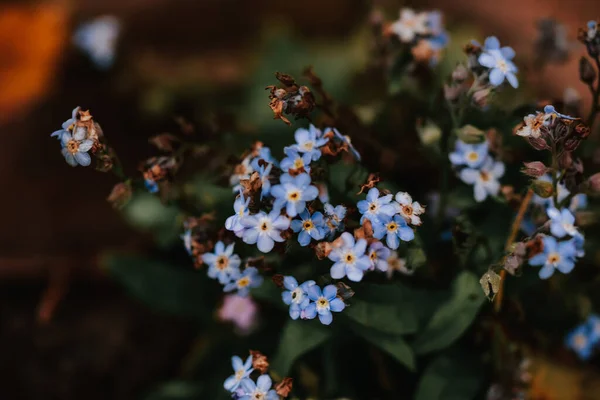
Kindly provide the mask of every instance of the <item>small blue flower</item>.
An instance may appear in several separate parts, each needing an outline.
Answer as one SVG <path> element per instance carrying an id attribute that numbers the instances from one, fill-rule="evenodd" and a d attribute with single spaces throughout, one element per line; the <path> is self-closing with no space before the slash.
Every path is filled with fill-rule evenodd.
<path id="1" fill-rule="evenodd" d="M 269 164 L 259 166 L 256 170 L 259 174 L 259 178 L 261 181 L 261 200 L 265 196 L 269 195 L 271 186 L 270 177 L 270 173 L 274 164 L 269 163 Z"/>
<path id="2" fill-rule="evenodd" d="M 72 110 L 72 117 L 64 122 L 62 125 L 62 129 L 56 131 L 51 134 L 51 137 L 55 137 L 60 141 L 62 142 L 62 136 L 66 133 L 68 133 L 73 130 L 75 126 L 74 126 L 77 120 L 77 115 L 80 109 L 79 105 Z"/>
<path id="3" fill-rule="evenodd" d="M 331 131 L 333 131 L 334 135 L 335 139 L 336 138 L 348 147 L 349 152 L 355 157 L 357 161 L 361 161 L 361 157 L 360 155 L 353 145 L 352 145 L 350 137 L 346 135 L 342 135 L 336 128 L 326 128 L 325 130 L 326 132 Z"/>
<path id="4" fill-rule="evenodd" d="M 374 231 L 373 236 L 377 239 L 382 239 L 385 235 L 387 246 L 392 249 L 397 249 L 400 243 L 399 239 L 407 242 L 414 239 L 414 233 L 413 229 L 409 227 L 405 220 L 399 215 L 395 215 L 393 218 L 389 216 L 378 221 L 373 224 Z"/>
<path id="5" fill-rule="evenodd" d="M 327 325 L 331 324 L 333 317 L 331 312 L 340 312 L 345 308 L 345 304 L 341 299 L 337 298 L 337 288 L 333 285 L 325 286 L 322 292 L 318 285 L 313 285 L 308 288 L 307 292 L 308 296 L 312 302 L 305 308 L 305 319 L 313 319 L 317 314 L 322 324 Z"/>
<path id="6" fill-rule="evenodd" d="M 558 113 L 555 109 L 555 107 L 551 105 L 546 105 L 544 108 L 544 113 L 547 114 L 553 114 L 558 116 L 564 119 L 572 120 L 576 120 L 577 118 L 572 117 L 565 114 Z"/>
<path id="7" fill-rule="evenodd" d="M 370 267 L 371 263 L 369 257 L 365 254 L 367 243 L 365 239 L 359 239 L 356 243 L 353 236 L 349 232 L 344 232 L 341 236 L 342 242 L 341 246 L 333 249 L 327 257 L 334 262 L 330 270 L 330 274 L 333 279 L 342 279 L 345 275 L 350 280 L 356 282 L 362 280 L 365 271 Z"/>
<path id="8" fill-rule="evenodd" d="M 580 235 L 574 225 L 575 221 L 575 217 L 568 209 L 564 209 L 561 211 L 553 207 L 550 207 L 546 210 L 551 223 L 550 228 L 551 233 L 557 238 L 562 238 L 566 235 L 575 236 Z"/>
<path id="9" fill-rule="evenodd" d="M 382 218 L 393 216 L 395 214 L 396 210 L 394 206 L 391 202 L 393 198 L 393 194 L 390 194 L 379 197 L 380 193 L 377 188 L 371 188 L 367 194 L 366 200 L 362 200 L 357 203 L 358 210 L 363 215 L 360 220 L 361 225 L 367 217 L 373 223 Z"/>
<path id="10" fill-rule="evenodd" d="M 307 291 L 310 286 L 315 285 L 315 281 L 310 280 L 300 285 L 294 277 L 290 276 L 286 276 L 283 281 L 284 287 L 288 290 L 283 292 L 282 293 L 282 299 L 285 304 L 290 306 L 289 311 L 290 317 L 294 320 L 298 319 L 303 311 L 311 300 L 308 298 Z"/>
<path id="11" fill-rule="evenodd" d="M 104 69 L 109 68 L 114 62 L 116 46 L 116 42 L 120 31 L 120 24 L 117 18 L 113 16 L 102 16 L 81 25 L 76 31 L 73 39 L 76 45 L 86 52 L 92 60 L 99 68 Z"/>
<path id="12" fill-rule="evenodd" d="M 235 214 L 227 218 L 225 222 L 225 228 L 230 231 L 233 231 L 237 237 L 242 237 L 245 229 L 241 222 L 242 218 L 249 215 L 248 207 L 250 199 L 245 199 L 241 191 L 239 195 L 234 202 L 233 206 Z"/>
<path id="13" fill-rule="evenodd" d="M 517 68 L 511 60 L 514 58 L 515 54 L 514 50 L 510 47 L 500 47 L 499 40 L 495 37 L 488 37 L 485 41 L 483 52 L 479 56 L 478 61 L 483 67 L 490 68 L 489 81 L 494 86 L 498 86 L 503 83 L 506 78 L 513 88 L 518 88 L 518 81 L 515 74 L 517 72 Z"/>
<path id="14" fill-rule="evenodd" d="M 593 340 L 590 334 L 590 330 L 588 325 L 584 323 L 578 326 L 569 333 L 565 339 L 566 346 L 570 348 L 576 352 L 580 359 L 585 360 L 589 359 L 593 353 L 594 347 L 598 340 Z"/>
<path id="15" fill-rule="evenodd" d="M 574 241 L 572 240 L 559 242 L 552 236 L 545 236 L 543 240 L 543 252 L 536 255 L 529 259 L 529 264 L 533 266 L 543 266 L 539 272 L 539 277 L 542 279 L 549 279 L 554 273 L 555 269 L 557 269 L 564 274 L 570 273 L 573 269 L 575 265 L 576 250 Z"/>
<path id="16" fill-rule="evenodd" d="M 324 206 L 324 210 L 326 219 L 326 224 L 330 232 L 333 233 L 337 230 L 343 230 L 344 226 L 343 221 L 346 215 L 347 211 L 346 207 L 342 205 L 333 206 L 327 202 Z"/>
<path id="17" fill-rule="evenodd" d="M 277 166 L 278 164 L 277 160 L 272 156 L 270 148 L 265 146 L 261 145 L 259 151 L 258 149 L 258 154 L 251 162 L 252 167 L 256 170 L 258 170 L 259 165 L 258 164 L 259 160 L 263 160 L 267 163 L 273 164 L 273 165 Z"/>
<path id="18" fill-rule="evenodd" d="M 283 150 L 287 157 L 286 157 L 281 161 L 280 166 L 281 170 L 285 172 L 289 172 L 291 170 L 303 170 L 308 173 L 310 171 L 311 155 L 310 153 L 300 154 L 295 148 L 288 147 Z"/>
<path id="19" fill-rule="evenodd" d="M 589 330 L 589 337 L 590 341 L 596 344 L 600 341 L 600 317 L 595 314 L 590 314 L 586 322 L 585 323 Z"/>
<path id="20" fill-rule="evenodd" d="M 487 141 L 477 144 L 469 144 L 457 139 L 455 145 L 455 151 L 449 154 L 449 159 L 453 165 L 458 166 L 466 165 L 467 167 L 476 169 L 482 165 L 487 160 L 489 148 Z"/>
<path id="21" fill-rule="evenodd" d="M 391 250 L 385 246 L 379 241 L 374 241 L 369 247 L 367 252 L 371 265 L 370 269 L 377 269 L 381 271 L 387 271 L 389 266 L 388 264 L 388 260 L 391 254 Z"/>
<path id="22" fill-rule="evenodd" d="M 289 146 L 300 153 L 309 154 L 312 161 L 318 160 L 321 156 L 321 151 L 318 149 L 323 146 L 328 142 L 328 138 L 323 138 L 321 131 L 311 124 L 308 130 L 303 128 L 297 129 L 294 135 L 297 144 Z"/>
<path id="23" fill-rule="evenodd" d="M 242 381 L 250 375 L 253 370 L 252 365 L 252 356 L 248 357 L 244 363 L 241 358 L 237 356 L 232 356 L 232 366 L 235 373 L 225 380 L 224 385 L 225 389 L 231 392 L 235 392 L 240 385 Z"/>
<path id="24" fill-rule="evenodd" d="M 314 200 L 318 195 L 318 189 L 311 185 L 311 180 L 309 174 L 303 173 L 293 177 L 288 174 L 281 175 L 280 184 L 276 185 L 271 188 L 271 195 L 276 199 L 274 203 L 274 208 L 283 208 L 285 205 L 287 216 L 294 217 L 299 213 L 303 211 L 306 206 L 306 202 Z"/>
<path id="25" fill-rule="evenodd" d="M 280 209 L 276 208 L 268 214 L 262 211 L 256 214 L 243 217 L 240 224 L 245 228 L 242 237 L 243 241 L 248 244 L 257 244 L 258 249 L 264 253 L 268 253 L 273 249 L 275 241 L 282 242 L 285 240 L 281 237 L 281 231 L 288 229 L 291 222 L 287 217 L 280 215 Z"/>
<path id="26" fill-rule="evenodd" d="M 186 229 L 184 233 L 179 237 L 183 240 L 184 246 L 189 255 L 192 255 L 192 233 L 191 229 Z"/>
<path id="27" fill-rule="evenodd" d="M 221 284 L 225 284 L 229 283 L 232 276 L 237 272 L 239 272 L 239 267 L 241 263 L 241 259 L 237 254 L 233 254 L 234 247 L 233 243 L 226 247 L 222 241 L 218 241 L 215 246 L 214 253 L 205 253 L 202 255 L 202 259 L 209 267 L 207 274 L 210 278 L 214 279 L 217 278 Z"/>
<path id="28" fill-rule="evenodd" d="M 298 240 L 301 246 L 306 246 L 310 243 L 311 239 L 319 240 L 323 239 L 325 230 L 325 222 L 322 213 L 316 212 L 311 216 L 307 209 L 305 210 L 299 215 L 300 219 L 291 220 L 291 228 L 294 232 L 299 233 Z"/>
<path id="29" fill-rule="evenodd" d="M 63 147 L 61 151 L 67 163 L 74 167 L 78 165 L 87 166 L 91 165 L 91 157 L 87 152 L 92 148 L 94 141 L 88 139 L 84 139 L 85 136 L 79 138 L 77 131 L 73 136 L 68 132 L 64 132 L 61 137 L 61 143 Z"/>
<path id="30" fill-rule="evenodd" d="M 144 185 L 149 192 L 155 194 L 153 193 L 157 193 L 159 190 L 158 184 L 154 180 L 146 178 L 144 181 Z"/>
<path id="31" fill-rule="evenodd" d="M 224 288 L 224 292 L 230 292 L 237 289 L 237 295 L 242 296 L 247 296 L 249 293 L 249 289 L 259 287 L 263 281 L 263 277 L 258 274 L 258 270 L 254 267 L 248 267 L 242 272 L 239 271 L 239 269 L 233 271 L 230 276 L 231 282 L 227 283 Z"/>
<path id="32" fill-rule="evenodd" d="M 244 395 L 237 400 L 279 400 L 279 396 L 277 394 L 275 390 L 271 389 L 272 381 L 269 375 L 264 374 L 259 376 L 256 383 L 252 380 L 250 378 L 246 378 L 242 381 L 241 386 L 244 391 Z"/>
<path id="33" fill-rule="evenodd" d="M 576 257 L 580 258 L 585 256 L 585 239 L 583 235 L 584 234 L 579 233 L 579 234 L 573 237 L 573 239 L 572 239 L 576 249 Z"/>
<path id="34" fill-rule="evenodd" d="M 493 158 L 489 157 L 484 164 L 479 167 L 479 169 L 469 168 L 462 169 L 459 174 L 460 179 L 465 183 L 473 185 L 474 189 L 474 199 L 478 202 L 483 202 L 489 195 L 496 196 L 500 189 L 500 185 L 499 178 L 503 176 L 506 168 L 502 162 L 493 160 Z"/>

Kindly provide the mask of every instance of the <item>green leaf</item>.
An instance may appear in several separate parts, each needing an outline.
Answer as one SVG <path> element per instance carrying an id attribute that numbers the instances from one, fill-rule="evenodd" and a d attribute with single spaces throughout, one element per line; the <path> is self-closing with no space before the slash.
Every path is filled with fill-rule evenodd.
<path id="1" fill-rule="evenodd" d="M 200 384 L 194 382 L 178 381 L 173 381 L 161 385 L 150 394 L 144 397 L 144 400 L 193 400 L 201 398 L 202 392 L 202 388 Z"/>
<path id="2" fill-rule="evenodd" d="M 349 306 L 345 311 L 346 316 L 358 323 L 367 327 L 372 328 L 381 332 L 400 335 L 413 333 L 417 331 L 418 325 L 416 316 L 412 309 L 403 307 L 403 304 L 395 303 L 384 304 L 370 303 L 354 298 L 351 306 Z M 382 287 L 388 285 L 378 285 Z"/>
<path id="3" fill-rule="evenodd" d="M 354 332 L 365 339 L 369 342 L 391 355 L 395 359 L 412 371 L 416 369 L 415 357 L 412 349 L 402 337 L 398 335 L 393 335 L 387 334 L 356 324 L 352 324 L 351 327 Z"/>
<path id="4" fill-rule="evenodd" d="M 282 300 L 282 290 L 277 287 L 274 283 L 269 280 L 267 280 L 258 287 L 251 290 L 251 294 L 255 299 L 264 301 L 272 304 L 280 308 L 285 309 L 289 308 Z"/>
<path id="5" fill-rule="evenodd" d="M 316 348 L 325 342 L 331 335 L 331 328 L 322 325 L 316 320 L 311 321 L 301 320 L 290 320 L 283 329 L 283 333 L 281 337 L 277 353 L 272 364 L 272 368 L 282 377 L 287 375 L 296 360 L 306 353 Z"/>
<path id="6" fill-rule="evenodd" d="M 206 295 L 206 278 L 203 274 L 196 271 L 180 269 L 173 265 L 152 259 L 145 259 L 138 256 L 128 255 L 112 255 L 105 258 L 102 264 L 116 280 L 120 282 L 131 295 L 154 309 L 172 314 L 197 318 L 210 318 L 213 302 L 208 300 L 213 296 Z"/>
<path id="7" fill-rule="evenodd" d="M 483 379 L 482 369 L 477 361 L 464 354 L 453 350 L 450 354 L 442 354 L 428 365 L 418 385 L 415 397 L 415 400 L 466 400 L 473 399 L 477 394 Z"/>
<path id="8" fill-rule="evenodd" d="M 423 331 L 417 338 L 414 344 L 414 347 L 417 354 L 421 354 L 426 353 L 444 348 L 450 345 L 461 336 L 474 320 L 485 298 L 480 288 L 477 276 L 470 272 L 464 271 L 457 276 L 452 285 L 452 294 L 450 299 L 445 302 L 437 310 Z"/>

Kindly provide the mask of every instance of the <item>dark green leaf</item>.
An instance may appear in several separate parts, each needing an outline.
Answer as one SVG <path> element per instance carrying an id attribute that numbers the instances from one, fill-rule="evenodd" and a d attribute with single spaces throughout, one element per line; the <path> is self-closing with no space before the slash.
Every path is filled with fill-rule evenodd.
<path id="1" fill-rule="evenodd" d="M 144 397 L 144 400 L 194 400 L 202 398 L 202 391 L 201 387 L 198 383 L 182 381 L 173 381 L 164 384 L 150 394 Z"/>
<path id="2" fill-rule="evenodd" d="M 318 320 L 307 321 L 305 320 L 289 320 L 283 330 L 277 353 L 273 361 L 272 368 L 281 376 L 286 376 L 292 367 L 294 362 L 304 354 L 324 343 L 331 335 L 331 328 L 320 324 Z"/>
<path id="3" fill-rule="evenodd" d="M 345 314 L 350 318 L 356 322 L 367 327 L 372 328 L 385 333 L 396 334 L 408 334 L 416 332 L 418 325 L 416 316 L 412 309 L 404 307 L 402 303 L 391 302 L 388 304 L 369 303 L 355 298 L 354 298 L 351 305 L 345 310 Z"/>
<path id="4" fill-rule="evenodd" d="M 447 347 L 460 337 L 471 324 L 475 318 L 481 305 L 484 301 L 485 297 L 479 286 L 479 279 L 471 272 L 464 271 L 457 276 L 452 286 L 452 295 L 450 299 L 444 303 L 436 311 L 424 330 L 417 338 L 414 344 L 415 351 L 419 354 L 426 353 Z"/>
<path id="5" fill-rule="evenodd" d="M 415 371 L 415 357 L 412 349 L 401 336 L 387 334 L 356 324 L 352 324 L 352 330 L 359 335 L 377 347 L 383 350 L 389 354 L 395 359 L 412 371 Z"/>
<path id="6" fill-rule="evenodd" d="M 453 350 L 452 352 L 441 355 L 430 363 L 427 367 L 418 385 L 415 400 L 469 400 L 474 398 L 478 392 L 483 380 L 482 369 L 477 361 L 462 353 Z"/>
<path id="7" fill-rule="evenodd" d="M 207 279 L 203 273 L 191 270 L 181 269 L 167 263 L 151 259 L 147 259 L 130 255 L 114 255 L 105 257 L 102 264 L 116 280 L 120 282 L 130 294 L 154 309 L 177 315 L 200 318 L 208 318 L 214 305 L 205 292 Z"/>

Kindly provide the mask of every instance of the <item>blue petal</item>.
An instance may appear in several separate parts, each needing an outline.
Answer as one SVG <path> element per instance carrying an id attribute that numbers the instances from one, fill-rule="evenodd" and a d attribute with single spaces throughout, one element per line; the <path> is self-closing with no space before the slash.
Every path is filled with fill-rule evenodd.
<path id="1" fill-rule="evenodd" d="M 490 83 L 494 86 L 499 86 L 503 82 L 505 78 L 505 74 L 498 68 L 492 68 L 490 72 L 489 79 Z"/>
<path id="2" fill-rule="evenodd" d="M 296 279 L 292 276 L 285 276 L 283 280 L 283 284 L 285 288 L 291 291 L 295 290 L 298 286 L 298 283 Z"/>
<path id="3" fill-rule="evenodd" d="M 333 317 L 331 312 L 329 311 L 325 312 L 327 313 L 319 314 L 319 319 L 322 324 L 326 325 L 330 325 L 332 321 Z"/>
<path id="4" fill-rule="evenodd" d="M 329 301 L 330 301 L 335 298 L 336 298 L 337 294 L 337 288 L 333 285 L 328 285 L 326 286 L 325 286 L 322 293 L 325 298 Z"/>

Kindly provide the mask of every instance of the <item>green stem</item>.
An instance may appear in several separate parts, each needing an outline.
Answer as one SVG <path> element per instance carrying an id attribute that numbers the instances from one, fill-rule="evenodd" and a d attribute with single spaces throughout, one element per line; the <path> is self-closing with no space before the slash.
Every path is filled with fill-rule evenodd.
<path id="1" fill-rule="evenodd" d="M 556 144 L 553 138 L 552 140 L 552 177 L 553 195 L 552 193 L 553 198 L 554 206 L 558 206 L 558 196 L 557 192 L 558 186 L 558 159 L 556 149 Z"/>

